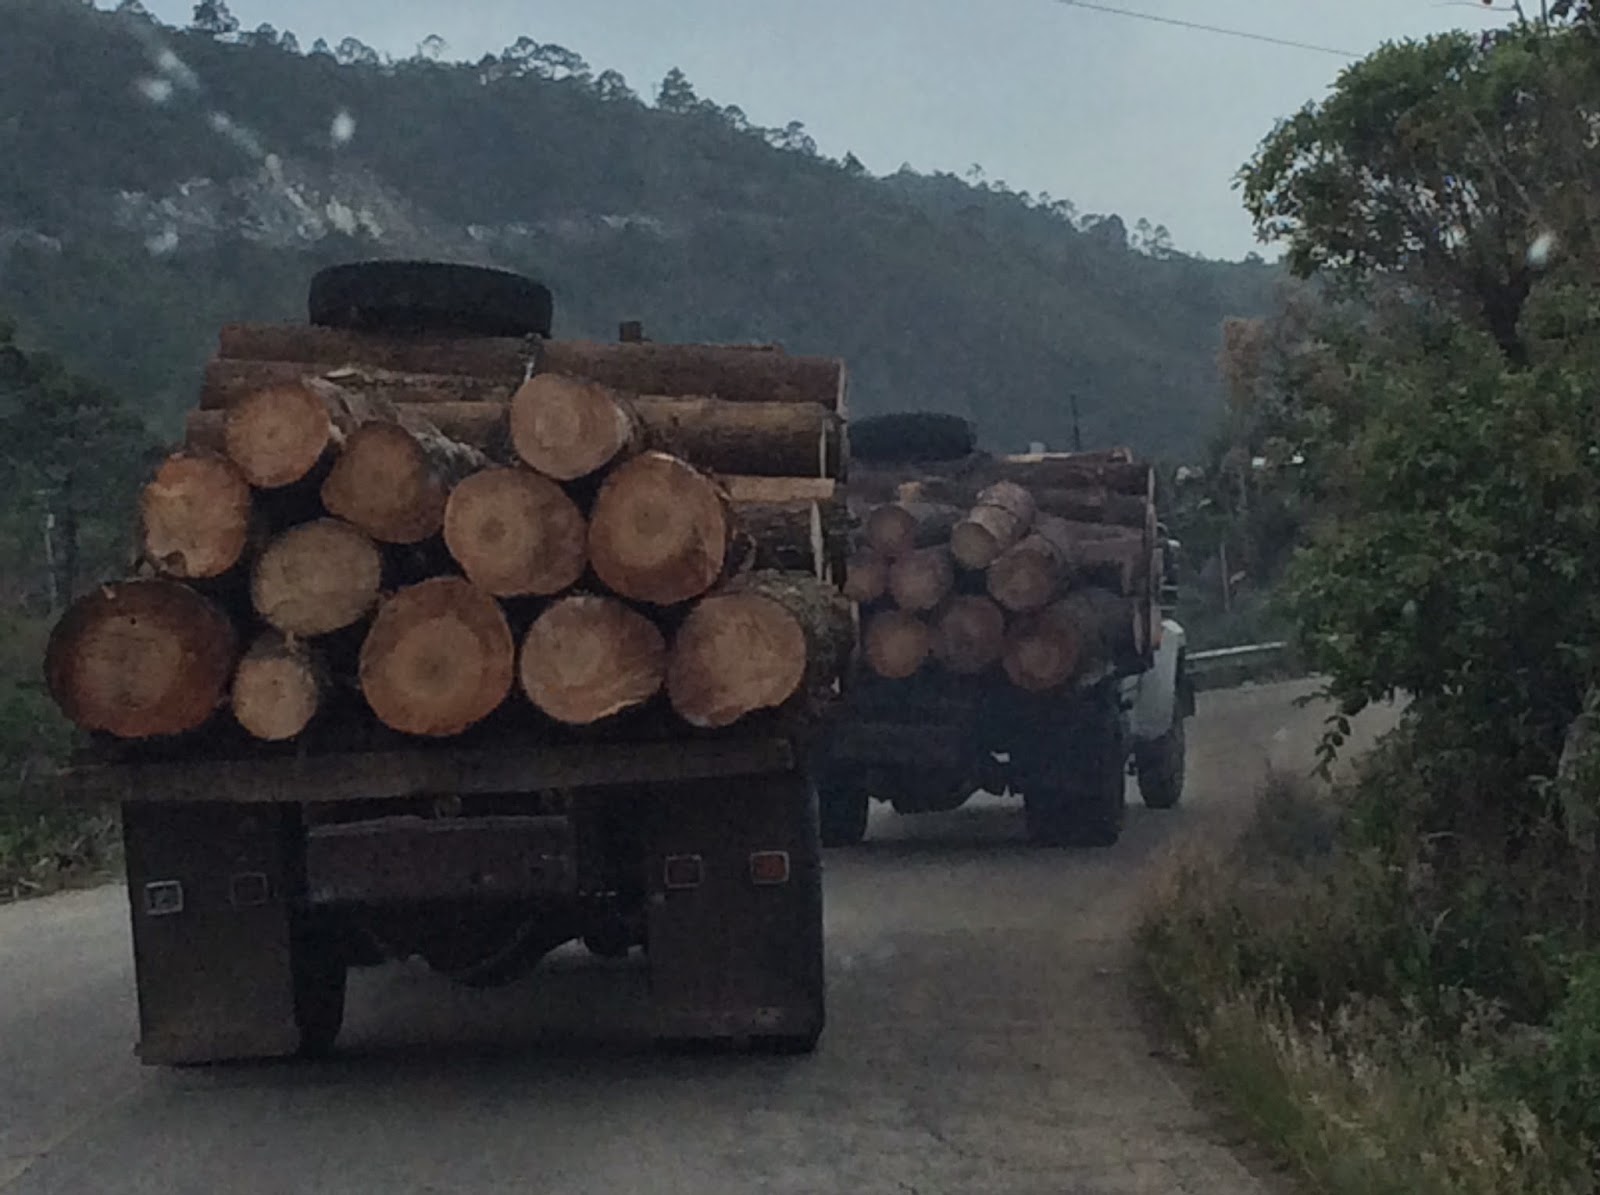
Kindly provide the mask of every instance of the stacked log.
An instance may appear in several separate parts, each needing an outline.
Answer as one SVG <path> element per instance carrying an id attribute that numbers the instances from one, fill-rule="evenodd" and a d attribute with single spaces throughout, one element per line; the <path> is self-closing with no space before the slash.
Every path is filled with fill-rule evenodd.
<path id="1" fill-rule="evenodd" d="M 855 644 L 854 609 L 838 590 L 847 577 L 845 370 L 837 360 L 721 346 L 376 335 L 312 327 L 241 325 L 224 329 L 181 444 L 158 467 L 139 497 L 139 573 L 78 600 L 54 629 L 47 670 L 50 693 L 79 726 L 120 739 L 237 742 L 210 732 L 229 719 L 249 740 L 331 750 L 381 730 L 423 740 L 451 740 L 494 719 L 536 734 L 580 727 L 615 733 L 723 732 L 759 715 L 809 720 L 835 695 Z"/>
<path id="2" fill-rule="evenodd" d="M 932 669 L 957 678 L 991 676 L 1029 692 L 1047 692 L 1146 665 L 1158 624 L 1159 567 L 1155 533 L 1153 471 L 1124 449 L 1102 452 L 996 456 L 974 452 L 958 459 L 919 462 L 857 461 L 849 486 L 851 514 L 858 526 L 847 565 L 843 592 L 860 607 L 864 668 L 888 680 L 907 680 Z"/>

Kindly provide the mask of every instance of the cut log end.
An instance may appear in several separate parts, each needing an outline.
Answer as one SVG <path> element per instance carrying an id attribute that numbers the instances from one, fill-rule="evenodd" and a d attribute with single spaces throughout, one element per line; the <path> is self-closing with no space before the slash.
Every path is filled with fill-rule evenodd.
<path id="1" fill-rule="evenodd" d="M 513 396 L 510 413 L 511 440 L 518 457 L 536 470 L 558 480 L 572 481 L 595 473 L 636 444 L 639 434 L 635 419 L 619 396 L 602 385 L 558 374 L 541 374 L 527 381 Z"/>
<path id="2" fill-rule="evenodd" d="M 723 496 L 711 479 L 673 456 L 648 451 L 613 470 L 604 481 L 592 512 L 589 533 L 589 558 L 598 577 L 613 592 L 634 600 L 662 605 L 686 601 L 707 592 L 723 574 L 729 545 L 730 519 Z"/>
<path id="3" fill-rule="evenodd" d="M 935 620 L 933 630 L 932 653 L 945 668 L 959 675 L 977 675 L 999 660 L 1005 644 L 1005 616 L 999 606 L 985 596 L 961 595 L 952 599 Z"/>
<path id="4" fill-rule="evenodd" d="M 799 621 L 781 603 L 758 593 L 715 594 L 696 605 L 676 635 L 667 682 L 671 705 L 688 724 L 705 729 L 729 726 L 752 712 L 779 707 L 796 694 L 806 673 L 807 649 L 805 633 Z"/>
<path id="5" fill-rule="evenodd" d="M 444 535 L 447 548 L 471 581 L 493 595 L 504 597 L 556 594 L 576 583 L 587 565 L 586 524 L 580 509 L 555 482 L 525 469 L 493 468 L 470 475 L 452 491 L 445 510 Z"/>
<path id="6" fill-rule="evenodd" d="M 377 548 L 366 534 L 339 519 L 322 519 L 293 528 L 270 543 L 257 562 L 250 581 L 253 607 L 269 625 L 288 635 L 310 637 L 332 633 L 362 620 L 377 604 L 382 578 L 382 561 Z"/>
<path id="7" fill-rule="evenodd" d="M 340 457 L 322 485 L 322 499 L 327 512 L 350 523 L 382 543 L 414 544 L 437 533 L 442 525 L 448 491 L 417 437 L 410 431 L 392 422 L 370 422 L 357 429 L 349 438 Z"/>
<path id="8" fill-rule="evenodd" d="M 359 670 L 360 686 L 369 706 L 381 722 L 399 732 L 422 737 L 446 737 L 462 733 L 494 712 L 510 693 L 514 672 L 514 642 L 503 612 L 493 598 L 462 578 L 434 578 L 401 590 L 383 604 L 361 649 Z"/>
<path id="9" fill-rule="evenodd" d="M 1028 692 L 1047 692 L 1066 683 L 1077 673 L 1084 651 L 1084 634 L 1072 616 L 1060 606 L 1018 619 L 1007 636 L 1003 656 L 1003 665 L 1008 677 L 1014 685 Z"/>
<path id="10" fill-rule="evenodd" d="M 594 724 L 644 704 L 661 690 L 667 670 L 667 647 L 662 633 L 650 619 L 619 601 L 602 596 L 576 595 L 557 601 L 534 622 L 523 643 L 518 674 L 523 691 L 537 708 L 561 723 L 582 726 Z"/>
<path id="11" fill-rule="evenodd" d="M 231 622 L 214 604 L 185 586 L 166 580 L 140 580 L 102 587 L 73 604 L 54 630 L 45 656 L 48 691 L 66 716 L 78 726 L 129 740 L 181 735 L 205 724 L 222 702 L 233 666 L 237 640 Z"/>
<path id="12" fill-rule="evenodd" d="M 163 574 L 177 579 L 202 579 L 220 576 L 238 564 L 249 542 L 252 525 L 252 497 L 248 482 L 233 464 L 220 456 L 182 452 L 167 457 L 140 495 L 140 510 L 144 556 Z"/>
<path id="13" fill-rule="evenodd" d="M 281 384 L 251 392 L 228 410 L 224 419 L 224 449 L 254 487 L 265 489 L 279 488 L 303 480 L 315 470 L 340 439 L 324 398 L 303 384 Z"/>
<path id="14" fill-rule="evenodd" d="M 876 612 L 868 621 L 862 639 L 862 649 L 868 665 L 878 676 L 896 680 L 909 678 L 919 670 L 930 654 L 932 637 L 928 624 L 916 615 L 902 610 Z"/>
<path id="15" fill-rule="evenodd" d="M 862 549 L 852 554 L 847 561 L 843 592 L 848 599 L 863 604 L 875 601 L 888 591 L 888 562 L 873 549 Z"/>
<path id="16" fill-rule="evenodd" d="M 900 609 L 921 613 L 931 611 L 942 603 L 954 587 L 955 571 L 949 549 L 936 547 L 917 550 L 898 558 L 889 569 L 888 589 Z"/>
<path id="17" fill-rule="evenodd" d="M 321 681 L 313 658 L 307 646 L 270 632 L 256 642 L 240 662 L 233 678 L 232 707 L 236 720 L 252 736 L 262 741 L 277 742 L 292 740 L 303 732 L 317 713 L 321 702 Z"/>

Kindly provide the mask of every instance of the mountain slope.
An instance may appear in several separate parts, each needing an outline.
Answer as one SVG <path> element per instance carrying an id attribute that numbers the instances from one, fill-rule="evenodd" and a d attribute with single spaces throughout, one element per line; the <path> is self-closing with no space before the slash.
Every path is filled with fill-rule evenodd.
<path id="1" fill-rule="evenodd" d="M 768 340 L 849 359 L 856 413 L 918 407 L 969 414 L 991 447 L 1071 443 L 1070 396 L 1077 395 L 1086 443 L 1117 441 L 1168 456 L 1197 450 L 1220 405 L 1213 360 L 1222 317 L 1265 310 L 1275 276 L 1268 267 L 1135 252 L 1115 219 L 1086 230 L 1052 207 L 909 169 L 884 180 L 810 153 L 802 131 L 766 132 L 696 97 L 680 79 L 650 108 L 620 84 L 533 42 L 478 64 L 376 63 L 353 44 L 340 56 L 296 53 L 276 34 L 218 37 L 56 0 L 0 0 L 0 300 L 31 335 L 123 390 L 163 432 L 175 429 L 221 321 L 301 317 L 304 283 L 320 264 L 360 256 L 430 255 L 502 265 L 538 275 L 556 291 L 558 336 L 613 336 L 619 318 L 640 318 L 654 339 Z"/>

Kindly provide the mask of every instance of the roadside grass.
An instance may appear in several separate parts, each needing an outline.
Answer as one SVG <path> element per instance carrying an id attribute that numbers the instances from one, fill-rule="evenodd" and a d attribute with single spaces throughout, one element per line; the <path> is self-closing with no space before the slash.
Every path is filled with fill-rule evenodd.
<path id="1" fill-rule="evenodd" d="M 0 902 L 54 891 L 114 875 L 120 866 L 120 836 L 114 810 L 75 808 L 64 802 L 56 777 L 74 742 L 74 733 L 45 694 L 39 668 L 48 627 L 40 620 L 14 618 L 0 625 Z"/>
<path id="2" fill-rule="evenodd" d="M 1499 906 L 1474 908 L 1464 872 L 1442 876 L 1436 860 L 1370 845 L 1355 826 L 1362 801 L 1394 796 L 1395 769 L 1406 762 L 1405 750 L 1381 749 L 1352 785 L 1332 792 L 1279 777 L 1267 784 L 1254 818 L 1238 840 L 1176 856 L 1149 900 L 1139 936 L 1147 980 L 1189 1054 L 1259 1139 L 1315 1190 L 1339 1195 L 1588 1195 L 1600 1189 L 1592 1144 L 1600 1137 L 1600 955 L 1557 952 L 1533 934 L 1508 956 Z M 1543 978 L 1500 974 L 1507 962 L 1548 969 Z M 1546 978 L 1552 994 L 1543 1004 L 1534 989 Z"/>

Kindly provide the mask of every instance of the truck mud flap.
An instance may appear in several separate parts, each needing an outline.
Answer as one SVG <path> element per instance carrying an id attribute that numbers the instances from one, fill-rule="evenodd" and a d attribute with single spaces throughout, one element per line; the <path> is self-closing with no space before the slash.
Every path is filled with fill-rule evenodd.
<path id="1" fill-rule="evenodd" d="M 821 853 L 814 792 L 806 776 L 790 773 L 673 789 L 655 804 L 648 920 L 650 977 L 657 1037 L 664 1039 L 765 1037 L 814 1040 L 824 1022 Z"/>
<path id="2" fill-rule="evenodd" d="M 300 1039 L 294 1013 L 290 907 L 299 881 L 292 868 L 293 815 L 277 807 L 137 803 L 124 806 L 123 819 L 140 1026 L 137 1056 L 148 1065 L 177 1065 L 286 1056 L 297 1053 Z"/>

